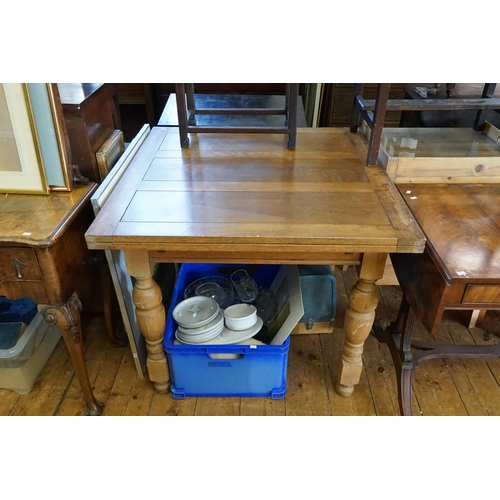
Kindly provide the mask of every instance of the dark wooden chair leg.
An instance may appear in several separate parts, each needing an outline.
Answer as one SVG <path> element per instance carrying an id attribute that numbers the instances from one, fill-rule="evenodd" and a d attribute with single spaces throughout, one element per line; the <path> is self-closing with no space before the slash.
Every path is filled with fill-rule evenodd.
<path id="1" fill-rule="evenodd" d="M 377 164 L 378 156 L 385 117 L 388 97 L 389 95 L 390 84 L 380 83 L 378 85 L 375 106 L 373 114 L 373 124 L 369 142 L 367 158 L 367 166 L 376 166 Z"/>
<path id="2" fill-rule="evenodd" d="M 475 121 L 473 127 L 474 131 L 479 131 L 483 130 L 485 123 L 484 115 L 486 110 L 479 110 L 476 115 Z M 483 89 L 482 98 L 493 98 L 496 86 L 496 83 L 486 83 Z"/>
<path id="3" fill-rule="evenodd" d="M 186 95 L 188 115 L 188 122 L 187 120 L 188 125 L 196 126 L 196 108 L 194 92 L 194 83 L 186 83 L 185 85 L 186 91 Z"/>
<path id="4" fill-rule="evenodd" d="M 296 149 L 297 125 L 297 108 L 298 102 L 299 84 L 297 83 L 287 85 L 287 99 L 289 102 L 288 106 L 287 121 L 287 125 L 289 132 L 288 149 L 292 150 Z"/>
<path id="5" fill-rule="evenodd" d="M 364 83 L 356 83 L 354 86 L 354 90 L 353 103 L 351 111 L 350 131 L 353 133 L 357 132 L 359 126 L 360 110 L 357 101 L 358 96 L 362 96 L 364 87 Z"/>
<path id="6" fill-rule="evenodd" d="M 185 84 L 181 83 L 176 83 L 175 85 L 177 106 L 178 120 L 179 128 L 180 142 L 181 148 L 185 149 L 190 147 L 190 144 L 187 129 L 188 119 L 186 105 L 186 91 Z"/>
<path id="7" fill-rule="evenodd" d="M 288 120 L 290 104 L 290 100 L 291 96 L 290 94 L 291 84 L 286 82 L 285 87 L 285 126 L 288 126 Z"/>

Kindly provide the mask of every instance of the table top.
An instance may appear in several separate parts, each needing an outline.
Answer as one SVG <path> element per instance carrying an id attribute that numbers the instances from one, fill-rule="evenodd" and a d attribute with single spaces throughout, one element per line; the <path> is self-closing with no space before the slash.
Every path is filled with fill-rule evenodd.
<path id="1" fill-rule="evenodd" d="M 191 148 L 181 149 L 177 128 L 154 127 L 86 234 L 88 245 L 91 249 L 144 249 L 162 251 L 166 260 L 171 256 L 174 262 L 206 261 L 224 257 L 225 261 L 327 262 L 332 252 L 423 252 L 425 241 L 422 234 L 401 197 L 383 169 L 363 166 L 366 153 L 365 139 L 359 134 L 352 134 L 341 128 L 304 128 L 298 130 L 296 150 L 287 150 L 285 136 L 270 134 L 191 134 Z"/>
<path id="2" fill-rule="evenodd" d="M 28 195 L 12 194 L 0 197 L 0 246 L 13 245 L 39 247 L 48 247 L 55 243 L 64 232 L 69 223 L 75 219 L 97 188 L 97 184 L 91 183 L 84 186 L 76 186 L 71 192 L 52 192 L 48 195 Z"/>
<path id="3" fill-rule="evenodd" d="M 440 184 L 436 185 L 426 184 L 399 184 L 398 188 L 427 237 L 427 246 L 431 255 L 447 279 L 466 279 L 470 282 L 478 281 L 483 282 L 490 280 L 497 283 L 500 278 L 500 208 L 498 202 L 500 198 L 500 184 Z"/>

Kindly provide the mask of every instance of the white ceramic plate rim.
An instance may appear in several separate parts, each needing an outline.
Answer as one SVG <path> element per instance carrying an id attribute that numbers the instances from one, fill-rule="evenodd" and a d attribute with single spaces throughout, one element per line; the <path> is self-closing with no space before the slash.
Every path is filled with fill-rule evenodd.
<path id="1" fill-rule="evenodd" d="M 257 317 L 257 323 L 253 327 L 246 330 L 238 331 L 230 330 L 225 327 L 221 333 L 212 339 L 204 342 L 188 342 L 180 340 L 176 335 L 177 340 L 181 342 L 186 344 L 207 345 L 218 345 L 233 344 L 241 342 L 250 338 L 257 334 L 260 330 L 263 325 L 263 321 L 261 317 Z"/>
<path id="2" fill-rule="evenodd" d="M 185 336 L 178 330 L 176 330 L 175 335 L 176 339 L 183 343 L 190 344 L 201 344 L 209 341 L 219 336 L 222 330 L 220 331 L 216 331 L 211 333 L 207 336 L 201 336 L 201 338 L 195 337 Z"/>
<path id="3" fill-rule="evenodd" d="M 181 325 L 178 325 L 178 328 L 181 333 L 188 335 L 193 335 L 193 336 L 201 334 L 208 333 L 209 331 L 217 329 L 221 323 L 224 323 L 224 319 L 223 315 L 220 311 L 215 319 L 209 323 L 200 327 L 194 328 L 187 328 Z"/>
<path id="4" fill-rule="evenodd" d="M 196 336 L 192 336 L 186 335 L 181 332 L 178 329 L 176 333 L 178 337 L 189 342 L 192 342 L 197 343 L 206 341 L 210 340 L 218 335 L 222 332 L 223 328 L 224 327 L 220 327 L 219 329 L 213 331 L 206 334 Z"/>

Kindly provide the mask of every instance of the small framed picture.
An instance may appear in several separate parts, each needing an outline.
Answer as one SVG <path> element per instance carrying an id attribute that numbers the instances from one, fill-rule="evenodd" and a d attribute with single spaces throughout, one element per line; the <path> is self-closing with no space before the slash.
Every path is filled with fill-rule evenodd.
<path id="1" fill-rule="evenodd" d="M 103 181 L 125 150 L 125 146 L 123 132 L 120 130 L 115 130 L 96 153 L 97 162 L 101 181 Z"/>

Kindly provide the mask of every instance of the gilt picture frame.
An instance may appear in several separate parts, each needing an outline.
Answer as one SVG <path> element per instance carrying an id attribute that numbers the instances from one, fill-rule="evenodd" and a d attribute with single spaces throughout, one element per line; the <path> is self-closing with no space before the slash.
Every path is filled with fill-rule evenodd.
<path id="1" fill-rule="evenodd" d="M 67 133 L 63 109 L 60 98 L 57 83 L 28 83 L 28 87 L 30 103 L 34 116 L 37 134 L 48 184 L 51 191 L 71 191 L 74 185 L 69 138 Z"/>
<path id="2" fill-rule="evenodd" d="M 37 136 L 36 128 L 30 103 L 27 84 L 3 83 L 0 87 L 0 193 L 43 194 L 49 194 L 49 189 Z"/>
<path id="3" fill-rule="evenodd" d="M 103 181 L 122 154 L 124 153 L 125 149 L 124 136 L 122 130 L 114 130 L 110 137 L 104 143 L 96 153 L 97 163 L 101 181 Z"/>
<path id="4" fill-rule="evenodd" d="M 42 83 L 1 83 L 0 88 L 0 193 L 31 194 L 42 194 L 47 195 L 52 191 L 71 191 L 73 187 L 73 179 L 69 146 L 62 109 L 56 84 Z"/>

